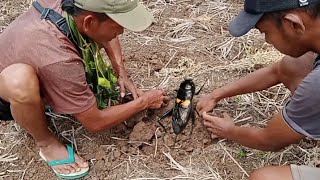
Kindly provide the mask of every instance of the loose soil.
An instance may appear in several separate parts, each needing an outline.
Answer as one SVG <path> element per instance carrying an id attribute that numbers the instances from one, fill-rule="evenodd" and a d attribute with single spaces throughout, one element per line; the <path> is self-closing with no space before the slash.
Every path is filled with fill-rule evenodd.
<path id="1" fill-rule="evenodd" d="M 201 94 L 206 94 L 217 88 L 280 59 L 283 56 L 264 43 L 263 38 L 256 30 L 241 38 L 234 38 L 229 35 L 227 30 L 228 24 L 231 20 L 240 10 L 242 6 L 242 1 L 228 0 L 144 0 L 143 2 L 155 16 L 155 22 L 149 29 L 141 33 L 125 32 L 121 38 L 127 69 L 132 79 L 140 89 L 164 88 L 171 98 L 167 106 L 159 110 L 149 110 L 140 113 L 114 128 L 98 134 L 92 134 L 87 131 L 79 124 L 66 116 L 56 117 L 53 113 L 48 118 L 50 128 L 65 143 L 73 143 L 78 153 L 90 162 L 91 170 L 89 175 L 82 179 L 197 179 L 234 180 L 247 179 L 247 175 L 257 168 L 269 165 L 287 165 L 292 163 L 316 166 L 318 162 L 319 149 L 316 142 L 307 140 L 276 153 L 253 150 L 223 139 L 212 140 L 203 125 L 201 119 L 197 117 L 193 132 L 190 136 L 190 123 L 182 134 L 178 135 L 174 144 L 175 135 L 172 130 L 171 119 L 167 117 L 164 121 L 167 132 L 162 129 L 157 122 L 159 117 L 172 107 L 176 89 L 184 78 L 189 77 L 193 78 L 198 88 L 205 82 L 205 86 Z M 15 122 L 0 122 L 0 179 L 57 179 L 51 170 L 40 158 L 38 154 L 38 149 L 31 137 L 24 132 Z M 258 126 L 263 127 L 273 114 L 280 110 L 288 97 L 288 93 L 281 84 L 265 91 L 228 98 L 221 101 L 216 109 L 217 113 L 228 112 L 234 117 L 237 125 L 246 126 Z M 8 24 L 29 7 L 31 1 L 23 0 L 1 0 L 0 5 L 0 33 L 4 30 Z"/>

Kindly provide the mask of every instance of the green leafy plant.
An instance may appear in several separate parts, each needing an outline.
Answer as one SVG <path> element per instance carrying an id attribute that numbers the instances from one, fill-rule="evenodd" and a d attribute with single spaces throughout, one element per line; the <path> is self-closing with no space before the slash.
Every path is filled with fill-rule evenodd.
<path id="1" fill-rule="evenodd" d="M 246 158 L 248 156 L 248 152 L 244 149 L 241 149 L 239 153 L 239 157 L 242 158 Z"/>
<path id="2" fill-rule="evenodd" d="M 84 38 L 79 32 L 74 20 L 72 16 L 66 13 L 66 19 L 70 29 L 74 35 L 76 43 L 81 51 L 85 66 L 86 76 L 87 82 L 96 96 L 99 109 L 102 109 L 112 105 L 112 104 L 117 103 L 119 96 L 119 92 L 117 88 L 117 79 L 110 64 L 105 61 L 99 47 L 97 43 L 89 39 Z"/>

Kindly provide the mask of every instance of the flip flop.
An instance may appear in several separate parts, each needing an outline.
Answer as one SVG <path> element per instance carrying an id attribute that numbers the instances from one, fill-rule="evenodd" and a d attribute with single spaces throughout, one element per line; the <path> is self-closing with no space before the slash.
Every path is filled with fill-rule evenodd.
<path id="1" fill-rule="evenodd" d="M 40 157 L 45 161 L 47 162 L 49 166 L 53 167 L 54 166 L 68 164 L 76 163 L 75 162 L 74 148 L 68 145 L 67 146 L 69 157 L 69 159 L 60 160 L 56 160 L 48 162 L 44 155 L 43 155 L 41 151 L 39 153 Z M 81 171 L 73 173 L 68 174 L 58 173 L 56 170 L 52 169 L 58 177 L 65 179 L 75 179 L 80 178 L 86 176 L 89 172 L 89 167 L 85 168 L 81 168 Z"/>

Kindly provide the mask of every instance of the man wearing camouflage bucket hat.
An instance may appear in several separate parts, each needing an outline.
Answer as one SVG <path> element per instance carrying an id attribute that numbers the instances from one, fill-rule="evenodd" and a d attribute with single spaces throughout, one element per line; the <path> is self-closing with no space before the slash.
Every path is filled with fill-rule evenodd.
<path id="1" fill-rule="evenodd" d="M 154 17 L 136 0 L 40 0 L 34 3 L 32 7 L 10 24 L 0 36 L 0 52 L 1 56 L 0 67 L 0 119 L 13 119 L 34 138 L 40 150 L 40 155 L 52 168 L 58 177 L 71 179 L 83 177 L 89 172 L 88 164 L 74 152 L 72 147 L 63 145 L 53 133 L 49 131 L 45 117 L 45 110 L 44 105 L 48 103 L 55 113 L 71 114 L 89 131 L 96 132 L 108 129 L 126 120 L 135 114 L 147 108 L 155 109 L 160 107 L 168 97 L 163 90 L 152 90 L 144 92 L 137 90 L 135 86 L 128 78 L 123 62 L 118 35 L 122 34 L 124 28 L 133 31 L 142 31 L 151 25 Z M 109 107 L 102 110 L 98 109 L 97 101 L 87 82 L 83 60 L 75 42 L 75 35 L 71 33 L 65 18 L 65 12 L 71 16 L 80 34 L 86 38 L 94 41 L 106 50 L 118 79 L 122 98 L 127 88 L 132 94 L 135 99 L 127 103 Z"/>
<path id="2" fill-rule="evenodd" d="M 271 44 L 282 53 L 286 55 L 283 59 L 269 66 L 258 70 L 236 81 L 215 90 L 201 99 L 197 105 L 197 109 L 202 115 L 205 125 L 213 138 L 220 137 L 229 139 L 248 147 L 268 151 L 277 151 L 291 144 L 297 143 L 306 137 L 311 138 L 316 140 L 320 139 L 320 97 L 319 93 L 320 87 L 320 56 L 318 56 L 320 49 L 320 0 L 245 0 L 244 5 L 244 9 L 231 23 L 229 27 L 229 31 L 233 36 L 238 37 L 244 35 L 253 28 L 255 28 L 265 35 L 266 42 Z M 216 105 L 220 100 L 224 98 L 266 89 L 282 82 L 291 92 L 290 100 L 285 104 L 283 110 L 275 115 L 270 121 L 265 128 L 243 127 L 236 126 L 231 117 L 225 113 L 223 118 L 208 114 Z M 311 167 L 292 165 L 291 166 L 267 167 L 257 170 L 250 176 L 249 180 L 318 180 L 320 176 L 320 169 Z"/>

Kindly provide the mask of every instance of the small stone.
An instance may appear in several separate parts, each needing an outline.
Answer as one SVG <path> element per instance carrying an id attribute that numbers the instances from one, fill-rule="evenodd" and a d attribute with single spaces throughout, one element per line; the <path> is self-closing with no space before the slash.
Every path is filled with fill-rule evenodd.
<path id="1" fill-rule="evenodd" d="M 113 154 L 115 158 L 119 158 L 121 156 L 121 152 L 119 150 L 115 150 L 113 153 Z"/>
<path id="2" fill-rule="evenodd" d="M 204 139 L 203 140 L 203 144 L 207 145 L 210 141 L 211 140 L 206 138 Z"/>
<path id="3" fill-rule="evenodd" d="M 185 134 L 181 136 L 179 137 L 181 137 L 181 141 L 186 141 L 190 139 L 191 138 L 187 135 Z"/>
<path id="4" fill-rule="evenodd" d="M 131 146 L 128 150 L 128 152 L 132 154 L 136 154 L 137 151 L 136 148 L 132 147 Z"/>
<path id="5" fill-rule="evenodd" d="M 190 146 L 186 148 L 186 152 L 191 152 L 195 149 L 191 146 Z"/>
<path id="6" fill-rule="evenodd" d="M 159 138 L 163 136 L 163 131 L 162 133 L 159 129 L 157 132 L 156 130 L 156 134 L 157 138 Z"/>
<path id="7" fill-rule="evenodd" d="M 150 146 L 144 146 L 143 148 L 142 146 L 142 151 L 146 154 L 153 154 L 154 152 L 154 147 Z"/>
<path id="8" fill-rule="evenodd" d="M 172 138 L 170 137 L 172 136 L 166 135 L 164 137 L 164 143 L 168 146 L 170 147 L 174 145 L 174 139 Z"/>
<path id="9" fill-rule="evenodd" d="M 156 72 L 160 72 L 161 70 L 164 66 L 163 64 L 158 63 L 153 65 L 153 70 Z"/>
<path id="10" fill-rule="evenodd" d="M 154 59 L 158 59 L 158 55 L 157 54 L 155 54 L 153 55 L 152 56 L 153 61 Z"/>
<path id="11" fill-rule="evenodd" d="M 202 151 L 201 152 L 201 148 L 196 148 L 198 149 L 194 149 L 192 153 L 192 155 L 196 156 L 200 155 Z"/>
<path id="12" fill-rule="evenodd" d="M 105 166 L 104 161 L 102 160 L 98 161 L 95 163 L 96 170 L 97 169 L 103 170 Z"/>
<path id="13" fill-rule="evenodd" d="M 106 155 L 104 150 L 103 149 L 99 149 L 95 154 L 95 159 L 97 160 L 101 160 L 105 159 L 105 157 Z"/>
<path id="14" fill-rule="evenodd" d="M 178 153 L 178 155 L 182 157 L 187 155 L 185 151 L 181 150 L 179 150 Z"/>
<path id="15" fill-rule="evenodd" d="M 88 161 L 95 158 L 95 154 L 93 153 L 89 154 L 88 154 L 82 157 L 86 160 L 87 161 Z"/>
<path id="16" fill-rule="evenodd" d="M 121 149 L 122 152 L 128 152 L 128 147 L 125 145 L 126 146 L 122 146 Z"/>

